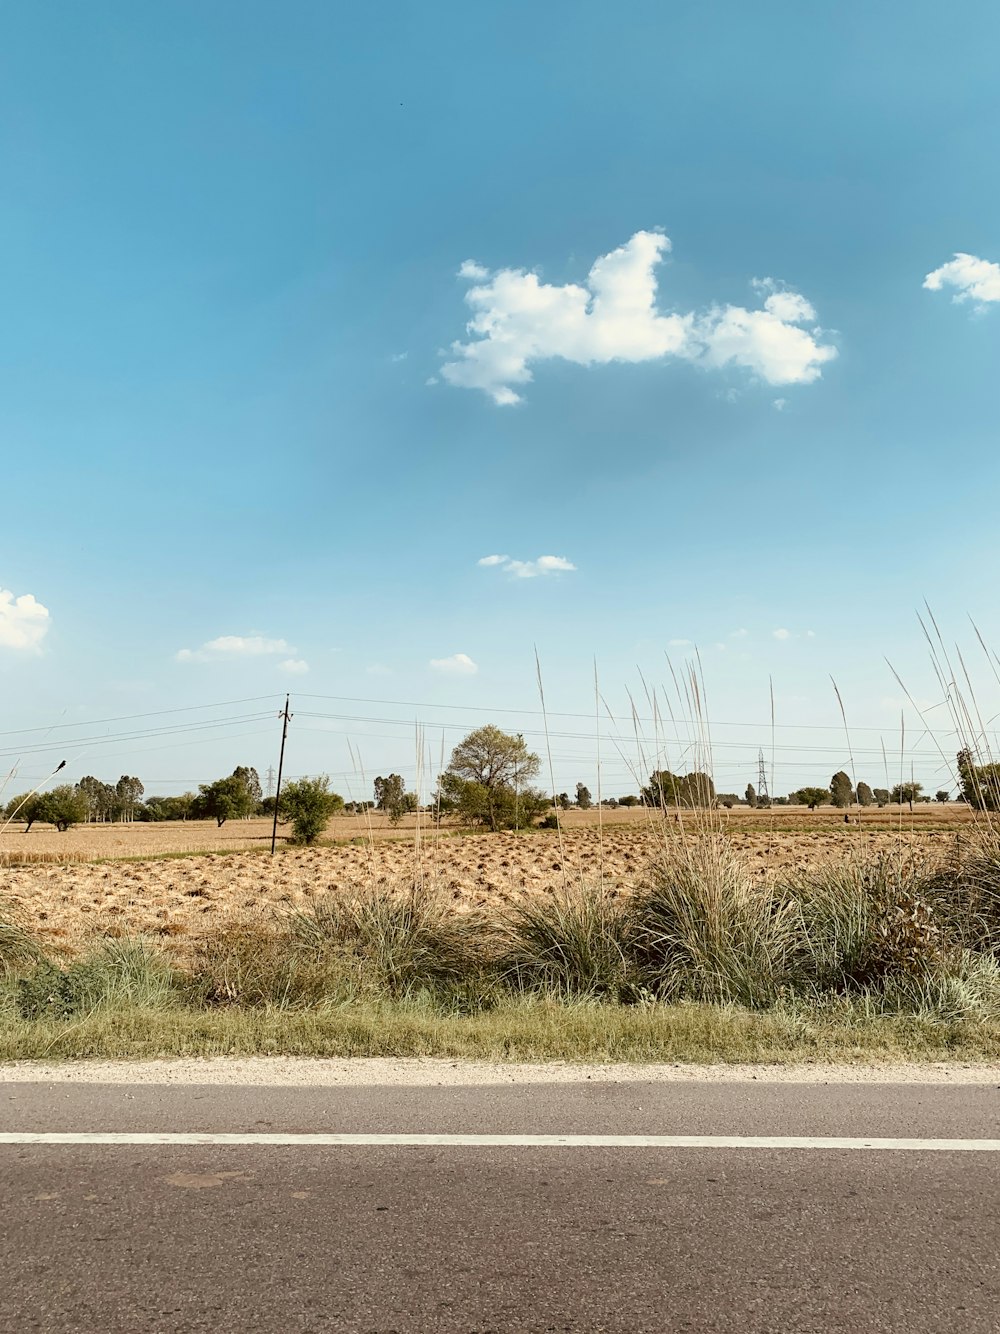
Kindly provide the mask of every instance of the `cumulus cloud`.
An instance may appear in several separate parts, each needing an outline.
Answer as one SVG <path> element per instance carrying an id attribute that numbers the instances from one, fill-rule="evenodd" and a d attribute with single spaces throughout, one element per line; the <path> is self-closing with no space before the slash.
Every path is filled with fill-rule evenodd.
<path id="1" fill-rule="evenodd" d="M 174 658 L 180 662 L 199 662 L 238 657 L 254 657 L 272 655 L 293 654 L 297 651 L 283 639 L 274 639 L 256 635 L 251 636 L 222 636 L 204 643 L 199 649 L 193 650 L 185 648 L 178 651 Z"/>
<path id="2" fill-rule="evenodd" d="M 815 326 L 816 314 L 807 299 L 770 278 L 752 280 L 763 304 L 756 310 L 733 305 L 715 306 L 703 312 L 661 312 L 657 306 L 656 268 L 672 247 L 669 238 L 659 231 L 638 231 L 623 246 L 595 260 L 584 285 L 543 283 L 536 272 L 520 269 L 490 271 L 471 259 L 460 266 L 459 277 L 473 284 L 464 297 L 473 314 L 466 327 L 471 339 L 453 343 L 440 375 L 452 386 L 483 390 L 500 406 L 520 402 L 517 388 L 533 380 L 531 364 L 556 357 L 584 366 L 614 362 L 643 362 L 678 357 L 713 368 L 737 364 L 770 384 L 808 383 L 820 377 L 822 365 L 836 356 L 836 348 L 818 341 L 824 332 Z"/>
<path id="3" fill-rule="evenodd" d="M 953 259 L 926 275 L 923 284 L 924 289 L 938 291 L 948 288 L 954 289 L 952 300 L 959 303 L 970 301 L 981 307 L 994 302 L 1000 302 L 1000 264 L 961 252 L 955 252 Z"/>
<path id="4" fill-rule="evenodd" d="M 432 659 L 429 665 L 433 670 L 449 674 L 460 675 L 470 675 L 478 673 L 478 666 L 466 653 L 457 653 L 449 657 L 440 659 Z"/>
<path id="5" fill-rule="evenodd" d="M 33 595 L 25 594 L 15 597 L 12 592 L 0 587 L 0 649 L 11 649 L 17 651 L 37 651 L 48 630 L 50 623 L 50 614 L 47 608 L 37 601 Z"/>
<path id="6" fill-rule="evenodd" d="M 287 674 L 298 675 L 306 674 L 309 670 L 309 665 L 305 660 L 301 659 L 290 658 L 284 660 L 278 664 L 279 669 Z"/>
<path id="7" fill-rule="evenodd" d="M 491 555 L 479 559 L 478 565 L 484 567 L 500 567 L 504 572 L 519 578 L 530 578 L 576 570 L 577 566 L 563 556 L 543 555 L 534 560 L 525 561 L 513 558 L 507 555 Z"/>

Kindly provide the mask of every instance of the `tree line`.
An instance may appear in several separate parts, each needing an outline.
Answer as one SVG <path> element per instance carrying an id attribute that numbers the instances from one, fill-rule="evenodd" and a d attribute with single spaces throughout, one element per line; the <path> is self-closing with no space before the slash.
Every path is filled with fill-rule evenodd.
<path id="1" fill-rule="evenodd" d="M 559 818 L 553 808 L 589 810 L 595 803 L 585 783 L 578 781 L 573 799 L 567 791 L 550 796 L 533 784 L 541 766 L 539 756 L 528 749 L 523 737 L 488 724 L 471 732 L 456 746 L 426 810 L 436 820 L 453 818 L 462 824 L 498 831 L 554 826 Z M 274 814 L 274 798 L 264 798 L 257 769 L 239 765 L 232 773 L 179 796 L 146 796 L 139 778 L 123 774 L 113 786 L 89 774 L 74 785 L 64 784 L 47 791 L 14 797 L 5 808 L 6 820 L 21 819 L 29 831 L 34 824 L 47 823 L 62 831 L 80 823 L 91 823 L 214 819 L 220 828 L 226 821 Z M 683 774 L 654 769 L 640 792 L 601 800 L 604 807 L 697 808 L 801 804 L 813 810 L 825 803 L 841 809 L 932 801 L 918 782 L 901 782 L 889 789 L 853 781 L 843 769 L 834 774 L 826 787 L 804 786 L 784 797 L 768 797 L 749 783 L 744 795 L 717 792 L 711 775 L 700 771 Z M 393 825 L 421 807 L 416 792 L 408 791 L 402 775 L 392 773 L 374 779 L 372 801 L 349 801 L 330 789 L 327 777 L 297 779 L 282 787 L 278 818 L 293 823 L 293 839 L 313 843 L 333 814 L 381 811 Z M 978 809 L 1000 812 L 1000 763 L 977 764 L 969 749 L 958 754 L 959 799 Z M 933 797 L 938 803 L 950 800 L 950 792 L 940 788 Z"/>

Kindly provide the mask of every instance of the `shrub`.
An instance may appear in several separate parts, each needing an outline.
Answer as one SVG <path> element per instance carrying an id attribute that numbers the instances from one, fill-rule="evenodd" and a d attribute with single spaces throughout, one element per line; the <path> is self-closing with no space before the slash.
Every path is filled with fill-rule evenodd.
<path id="1" fill-rule="evenodd" d="M 48 1017 L 67 1018 L 101 1009 L 141 1008 L 152 1009 L 169 1007 L 179 1003 L 181 996 L 181 979 L 152 945 L 142 940 L 106 940 L 95 953 L 63 968 L 45 959 L 18 982 L 17 1002 L 19 1012 L 26 1020 Z"/>
<path id="2" fill-rule="evenodd" d="M 343 799 L 337 794 L 329 791 L 329 778 L 324 776 L 313 778 L 305 777 L 286 785 L 281 793 L 280 808 L 285 817 L 291 820 L 293 829 L 292 842 L 301 845 L 313 844 L 324 831 L 331 816 L 344 808 Z"/>

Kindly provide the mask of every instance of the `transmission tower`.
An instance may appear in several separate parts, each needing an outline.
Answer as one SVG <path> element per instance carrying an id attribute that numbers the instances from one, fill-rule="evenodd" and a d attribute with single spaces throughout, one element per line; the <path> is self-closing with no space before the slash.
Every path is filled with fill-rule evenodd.
<path id="1" fill-rule="evenodd" d="M 275 772 L 273 766 L 269 766 L 266 772 L 265 795 L 268 799 L 274 796 L 274 788 Z"/>
<path id="2" fill-rule="evenodd" d="M 768 791 L 764 754 L 762 748 L 759 751 L 758 778 L 757 787 L 758 805 L 765 806 L 770 806 L 770 799 Z"/>

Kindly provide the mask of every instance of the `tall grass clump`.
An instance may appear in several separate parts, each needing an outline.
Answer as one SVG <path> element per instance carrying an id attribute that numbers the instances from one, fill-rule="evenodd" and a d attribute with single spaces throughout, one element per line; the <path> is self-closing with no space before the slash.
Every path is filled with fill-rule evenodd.
<path id="1" fill-rule="evenodd" d="M 20 910 L 13 904 L 0 899 L 0 973 L 13 970 L 38 961 L 42 956 L 42 950 L 34 934 L 27 925 Z"/>
<path id="2" fill-rule="evenodd" d="M 401 886 L 379 880 L 319 901 L 310 911 L 297 913 L 291 921 L 291 932 L 299 948 L 315 959 L 338 965 L 357 990 L 397 998 L 423 990 L 440 993 L 490 987 L 491 960 L 495 952 L 495 931 L 492 921 L 479 911 L 458 911 L 445 892 L 432 885 L 415 883 Z"/>
<path id="3" fill-rule="evenodd" d="M 45 958 L 17 980 L 17 1011 L 24 1019 L 69 1018 L 100 1011 L 157 1010 L 175 1007 L 181 1003 L 181 979 L 153 943 L 139 939 L 106 939 L 94 952 L 65 967 Z"/>
<path id="4" fill-rule="evenodd" d="M 350 999 L 351 989 L 343 973 L 335 964 L 304 949 L 289 925 L 254 917 L 233 922 L 206 937 L 198 946 L 188 990 L 191 1001 L 209 1006 L 238 1006 L 282 1009 L 314 1007 Z"/>
<path id="5" fill-rule="evenodd" d="M 706 835 L 673 851 L 667 851 L 650 866 L 647 883 L 638 890 L 630 905 L 630 941 L 640 975 L 652 993 L 663 1000 L 685 999 L 763 1007 L 775 1001 L 788 982 L 798 939 L 798 917 L 794 903 L 758 881 L 745 861 L 718 836 Z"/>
<path id="6" fill-rule="evenodd" d="M 505 982 L 519 990 L 548 991 L 567 997 L 627 1001 L 637 997 L 637 979 L 629 939 L 629 916 L 619 896 L 599 886 L 581 885 L 548 895 L 528 897 L 507 911 L 502 925 L 503 949 L 499 966 Z"/>

